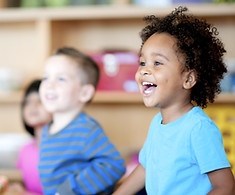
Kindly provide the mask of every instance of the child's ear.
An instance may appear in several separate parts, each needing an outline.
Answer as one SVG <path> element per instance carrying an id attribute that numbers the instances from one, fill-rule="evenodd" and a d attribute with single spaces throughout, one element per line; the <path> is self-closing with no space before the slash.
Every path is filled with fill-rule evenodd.
<path id="1" fill-rule="evenodd" d="M 190 89 L 196 84 L 197 80 L 197 78 L 196 71 L 192 70 L 190 70 L 190 71 L 186 73 L 186 78 L 183 84 L 184 89 Z"/>
<path id="2" fill-rule="evenodd" d="M 95 93 L 95 87 L 93 85 L 89 84 L 84 84 L 86 85 L 83 85 L 79 95 L 79 98 L 81 102 L 86 103 L 91 100 Z"/>

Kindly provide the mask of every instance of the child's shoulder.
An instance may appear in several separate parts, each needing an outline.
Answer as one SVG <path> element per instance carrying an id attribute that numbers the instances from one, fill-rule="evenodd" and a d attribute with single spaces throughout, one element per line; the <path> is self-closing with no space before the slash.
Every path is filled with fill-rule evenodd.
<path id="1" fill-rule="evenodd" d="M 36 142 L 34 138 L 31 139 L 33 140 L 31 140 L 27 143 L 22 146 L 21 149 L 22 150 L 27 151 L 25 150 L 29 150 L 33 148 L 36 148 Z"/>
<path id="2" fill-rule="evenodd" d="M 209 122 L 209 123 L 213 122 L 210 117 L 206 114 L 202 108 L 198 107 L 194 107 L 191 111 L 190 116 L 192 119 L 198 122 L 198 121 Z"/>
<path id="3" fill-rule="evenodd" d="M 220 132 L 219 129 L 212 119 L 199 107 L 195 107 L 194 110 L 195 111 L 191 113 L 191 120 L 189 122 L 191 121 L 194 127 L 193 129 L 196 129 L 198 132 L 200 128 L 202 130 L 200 131 L 205 131 L 213 133 L 218 132 Z"/>
<path id="4" fill-rule="evenodd" d="M 81 111 L 80 115 L 79 113 L 75 119 L 75 122 L 79 124 L 79 123 L 84 124 L 96 125 L 100 125 L 94 118 L 83 111 L 82 113 Z"/>
<path id="5" fill-rule="evenodd" d="M 70 128 L 73 127 L 87 129 L 87 133 L 91 133 L 90 132 L 95 130 L 96 129 L 102 129 L 100 124 L 91 116 L 84 112 L 81 112 L 81 113 L 77 115 L 77 116 L 70 124 Z"/>

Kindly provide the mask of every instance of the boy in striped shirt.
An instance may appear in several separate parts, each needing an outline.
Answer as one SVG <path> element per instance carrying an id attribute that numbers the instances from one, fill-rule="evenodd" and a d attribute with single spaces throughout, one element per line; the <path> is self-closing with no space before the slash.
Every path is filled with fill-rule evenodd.
<path id="1" fill-rule="evenodd" d="M 113 190 L 114 185 L 122 176 L 125 172 L 124 160 L 121 158 L 120 154 L 105 134 L 101 126 L 93 118 L 89 116 L 83 111 L 83 107 L 90 101 L 94 95 L 99 79 L 99 69 L 96 63 L 92 59 L 73 48 L 59 48 L 46 62 L 43 75 L 43 80 L 40 89 L 40 95 L 42 102 L 47 110 L 52 113 L 53 117 L 52 122 L 48 126 L 44 127 L 41 139 L 40 150 L 40 159 L 39 166 L 40 178 L 45 195 L 53 195 L 57 194 L 61 195 L 90 194 L 110 194 Z"/>

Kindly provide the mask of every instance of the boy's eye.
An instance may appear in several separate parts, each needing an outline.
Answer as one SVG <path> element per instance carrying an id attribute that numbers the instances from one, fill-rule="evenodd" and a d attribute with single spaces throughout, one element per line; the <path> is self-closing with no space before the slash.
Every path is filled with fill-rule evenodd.
<path id="1" fill-rule="evenodd" d="M 48 77 L 44 76 L 42 79 L 42 81 L 44 81 L 48 80 Z"/>
<path id="2" fill-rule="evenodd" d="M 61 77 L 60 78 L 59 76 L 58 81 L 65 81 L 65 78 Z"/>
<path id="3" fill-rule="evenodd" d="M 140 62 L 139 65 L 141 66 L 145 66 L 146 65 L 145 62 Z"/>

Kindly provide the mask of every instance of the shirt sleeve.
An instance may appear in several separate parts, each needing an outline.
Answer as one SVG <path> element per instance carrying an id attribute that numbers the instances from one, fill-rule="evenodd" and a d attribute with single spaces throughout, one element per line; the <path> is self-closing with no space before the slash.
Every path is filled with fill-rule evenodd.
<path id="1" fill-rule="evenodd" d="M 110 190 L 114 187 L 115 183 L 120 179 L 125 172 L 125 162 L 121 157 L 119 152 L 115 149 L 114 145 L 109 142 L 108 137 L 104 133 L 102 129 L 97 129 L 99 130 L 93 132 L 89 137 L 86 142 L 84 150 L 84 154 L 87 162 L 83 169 L 78 173 L 71 174 L 63 183 L 58 189 L 59 194 L 64 194 L 64 189 L 71 190 L 76 194 L 95 194 L 99 192 Z"/>
<path id="2" fill-rule="evenodd" d="M 223 145 L 223 139 L 220 131 L 216 125 L 211 121 L 202 121 L 196 126 L 195 126 L 192 132 L 191 137 L 192 148 L 194 156 L 193 157 L 194 161 L 196 161 L 199 165 L 201 172 L 201 174 L 209 172 L 215 170 L 223 168 L 230 167 L 230 165 L 225 152 Z"/>

